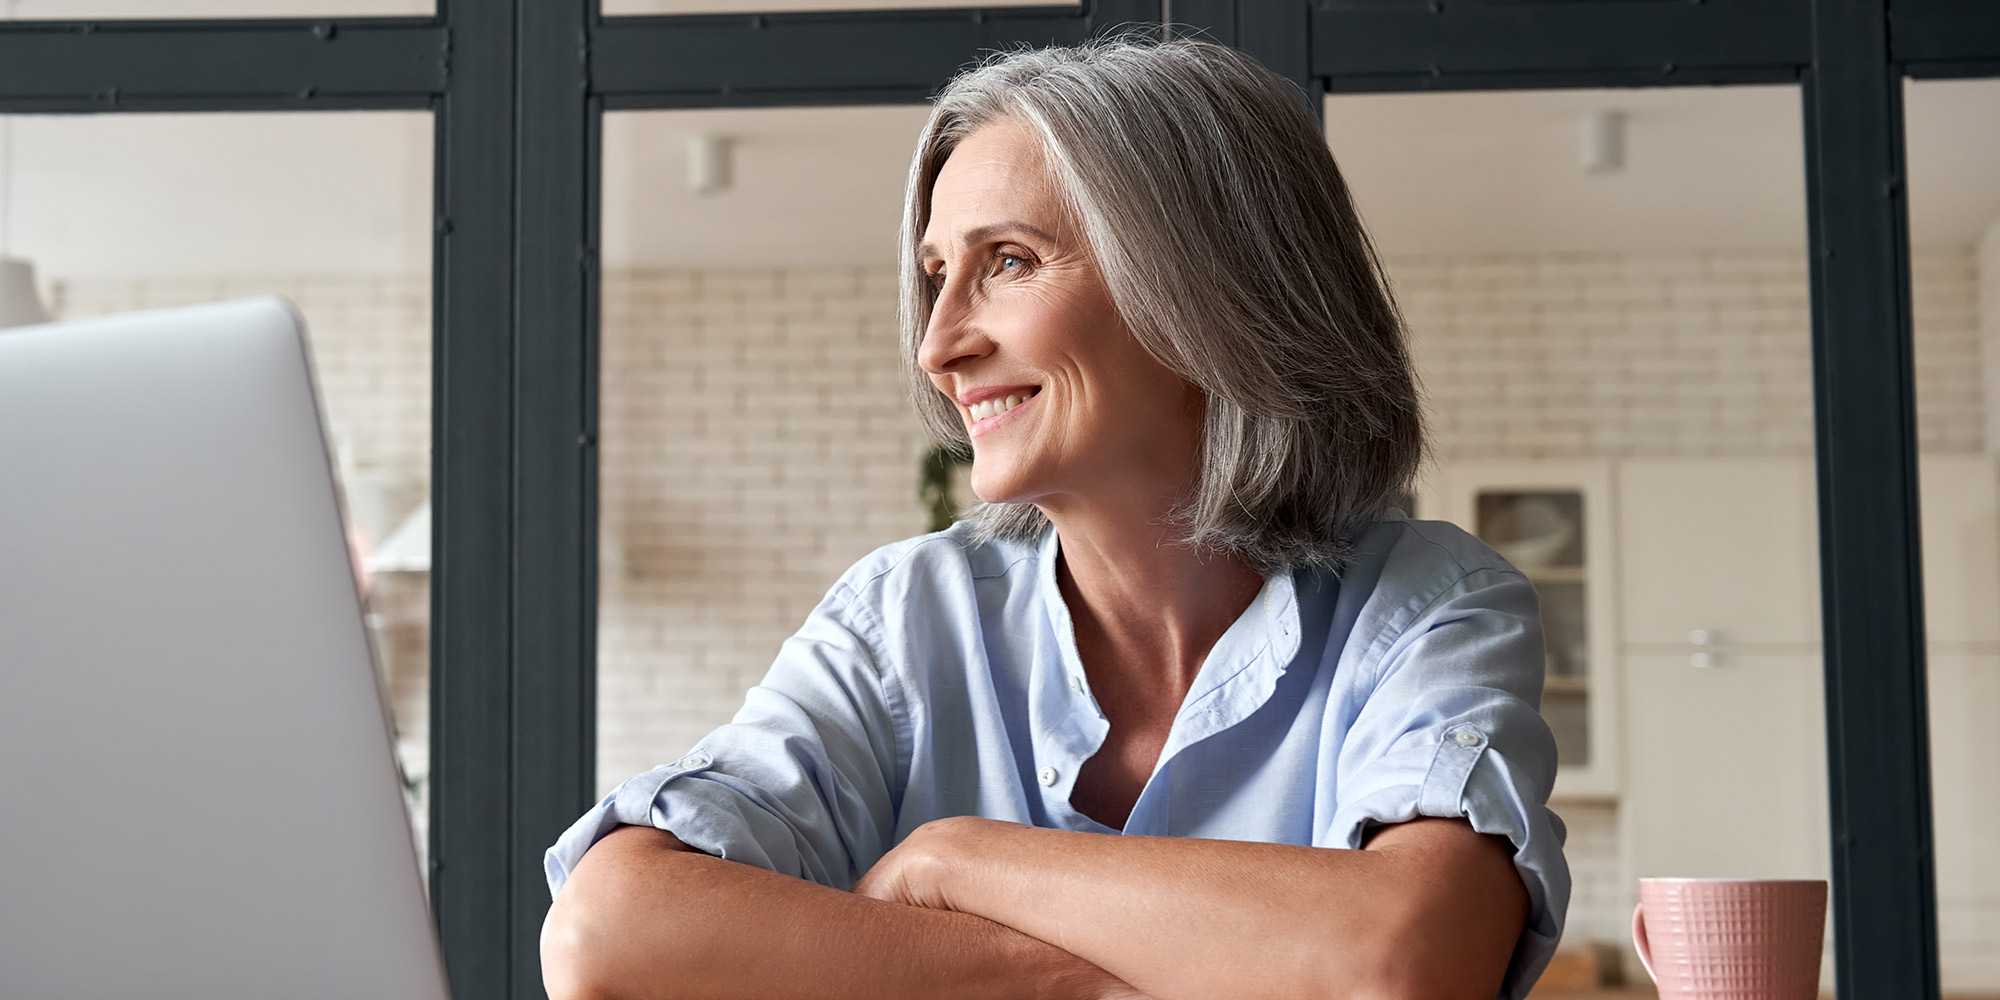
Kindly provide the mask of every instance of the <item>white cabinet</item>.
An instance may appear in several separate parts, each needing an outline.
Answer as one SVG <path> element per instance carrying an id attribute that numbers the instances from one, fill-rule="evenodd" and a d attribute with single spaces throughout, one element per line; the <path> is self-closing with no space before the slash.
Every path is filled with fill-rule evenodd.
<path id="1" fill-rule="evenodd" d="M 1919 488 L 1923 539 L 1923 572 L 1927 638 L 1935 648 L 1957 649 L 1961 644 L 2000 645 L 2000 503 L 1996 503 L 1996 479 L 2000 479 L 1992 455 L 1926 455 L 1920 462 Z"/>
<path id="2" fill-rule="evenodd" d="M 1818 554 L 1815 482 L 1810 458 L 1634 459 L 1618 463 L 1618 538 L 1625 568 L 1620 615 L 1624 641 L 1631 646 L 1684 648 L 1698 629 L 1713 644 L 1797 653 L 1820 642 Z"/>
<path id="3" fill-rule="evenodd" d="M 1996 503 L 1996 462 L 1990 455 L 1928 455 L 1920 465 L 1926 619 L 1931 778 L 1942 985 L 1948 993 L 2000 992 L 2000 837 L 2000 780 L 1994 779 L 1990 747 L 2000 711 L 2000 503 Z"/>
<path id="4" fill-rule="evenodd" d="M 1621 592 L 1628 784 L 1621 824 L 1632 877 L 1826 877 L 1828 853 L 1822 659 L 1819 654 L 1818 571 L 1814 481 L 1810 458 L 1703 459 L 1621 461 L 1617 471 L 1618 533 L 1625 576 Z"/>
<path id="5" fill-rule="evenodd" d="M 1616 796 L 1620 777 L 1619 695 L 1615 615 L 1619 570 L 1613 536 L 1612 474 L 1609 462 L 1456 462 L 1438 466 L 1418 500 L 1419 516 L 1453 522 L 1485 540 L 1532 580 L 1539 596 L 1548 663 L 1541 709 L 1557 738 L 1559 768 L 1553 794 L 1557 798 Z"/>
<path id="6" fill-rule="evenodd" d="M 2000 654 L 1943 653 L 1933 650 L 1929 657 L 1928 684 L 1930 711 L 1933 823 L 1942 978 L 1947 992 L 2000 992 L 2000 880 L 2000 782 L 1994 778 L 1989 746 L 1996 719 L 2000 719 Z"/>
<path id="7" fill-rule="evenodd" d="M 1755 654 L 1734 656 L 1725 667 L 1696 668 L 1686 656 L 1661 653 L 1626 657 L 1628 790 L 1620 820 L 1630 852 L 1632 877 L 1827 878 L 1829 849 L 1821 661 L 1817 655 Z"/>

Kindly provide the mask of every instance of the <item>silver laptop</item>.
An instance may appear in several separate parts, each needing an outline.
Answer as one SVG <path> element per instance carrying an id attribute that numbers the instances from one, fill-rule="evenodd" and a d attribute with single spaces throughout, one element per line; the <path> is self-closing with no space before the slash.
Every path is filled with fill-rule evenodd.
<path id="1" fill-rule="evenodd" d="M 285 302 L 265 299 L 0 331 L 0 998 L 433 999 L 448 995 L 406 815 L 385 706 L 361 615 L 301 324 Z"/>

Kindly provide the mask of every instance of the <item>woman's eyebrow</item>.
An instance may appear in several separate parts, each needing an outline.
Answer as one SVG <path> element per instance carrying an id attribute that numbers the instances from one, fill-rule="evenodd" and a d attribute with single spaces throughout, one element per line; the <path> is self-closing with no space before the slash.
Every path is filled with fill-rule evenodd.
<path id="1" fill-rule="evenodd" d="M 1004 233 L 1013 232 L 1025 233 L 1049 244 L 1056 244 L 1056 238 L 1038 227 L 1024 222 L 1011 220 L 979 225 L 963 233 L 962 243 L 969 246 L 987 242 Z M 935 244 L 925 241 L 917 247 L 917 254 L 921 259 L 942 256 Z"/>

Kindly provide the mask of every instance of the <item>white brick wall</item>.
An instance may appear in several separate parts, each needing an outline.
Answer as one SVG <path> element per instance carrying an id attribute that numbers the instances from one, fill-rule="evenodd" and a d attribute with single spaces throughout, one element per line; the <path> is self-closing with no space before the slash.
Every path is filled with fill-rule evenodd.
<path id="1" fill-rule="evenodd" d="M 926 530 L 916 497 L 916 468 L 926 443 L 904 396 L 896 346 L 893 274 L 850 270 L 811 273 L 613 274 L 603 290 L 598 784 L 602 789 L 678 754 L 734 713 L 746 688 L 760 679 L 777 649 L 846 567 L 873 547 Z"/>
<path id="2" fill-rule="evenodd" d="M 1666 255 L 1587 254 L 1390 260 L 1389 269 L 1412 332 L 1415 355 L 1427 390 L 1435 453 L 1439 458 L 1690 456 L 1811 454 L 1813 432 L 1807 262 L 1798 253 L 1732 253 Z M 1979 369 L 1977 281 L 1970 252 L 1917 253 L 1913 263 L 1920 448 L 1933 451 L 1975 451 L 1986 443 Z"/>
<path id="3" fill-rule="evenodd" d="M 678 754 L 733 713 L 778 647 L 844 568 L 874 546 L 924 530 L 915 490 L 922 436 L 904 398 L 895 345 L 893 273 L 885 269 L 612 273 L 602 292 L 599 789 Z M 1794 252 L 1671 255 L 1570 254 L 1390 260 L 1426 390 L 1436 454 L 1442 458 L 1809 454 L 1813 443 L 1805 260 Z M 428 278 L 310 277 L 272 280 L 66 283 L 56 305 L 68 317 L 269 292 L 292 297 L 309 319 L 334 432 L 360 464 L 427 482 L 430 396 Z M 1914 263 L 1919 432 L 1925 450 L 1969 451 L 2000 444 L 1988 431 L 1981 372 L 1998 368 L 2000 329 L 2000 234 L 1985 250 L 1919 252 Z M 1615 805 L 1564 804 L 1573 874 L 1572 935 L 1621 942 L 1629 919 L 1617 870 Z M 413 768 L 421 771 L 426 716 L 422 580 L 387 580 L 375 596 L 397 713 Z"/>

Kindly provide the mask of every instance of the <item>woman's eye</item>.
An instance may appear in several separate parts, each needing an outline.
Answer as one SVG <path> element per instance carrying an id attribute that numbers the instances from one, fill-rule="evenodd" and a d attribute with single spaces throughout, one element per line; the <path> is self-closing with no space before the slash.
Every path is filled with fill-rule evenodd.
<path id="1" fill-rule="evenodd" d="M 1009 270 L 1023 263 L 1022 259 L 1015 255 L 1003 255 L 999 258 L 1001 270 Z"/>
<path id="2" fill-rule="evenodd" d="M 945 280 L 945 275 L 943 271 L 930 272 L 926 276 L 926 283 L 933 292 L 941 291 L 943 285 Z"/>

